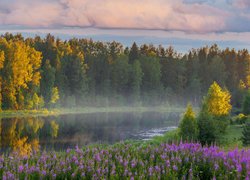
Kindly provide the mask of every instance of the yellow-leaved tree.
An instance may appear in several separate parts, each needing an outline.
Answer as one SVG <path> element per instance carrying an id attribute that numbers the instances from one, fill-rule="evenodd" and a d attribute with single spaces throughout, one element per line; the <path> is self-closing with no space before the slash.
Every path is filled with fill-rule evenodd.
<path id="1" fill-rule="evenodd" d="M 24 42 L 19 40 L 7 40 L 4 38 L 0 38 L 0 70 L 3 66 L 3 70 L 1 70 L 2 81 L 1 85 L 2 89 L 3 101 L 2 105 L 4 109 L 23 109 L 25 103 L 27 107 L 33 106 L 33 102 L 30 103 L 29 100 L 32 98 L 28 96 L 33 93 L 37 87 L 39 87 L 41 75 L 40 77 L 40 69 L 42 56 L 41 52 L 36 51 L 33 47 L 31 47 Z"/>
<path id="2" fill-rule="evenodd" d="M 208 91 L 208 93 L 204 100 L 204 105 L 206 106 L 208 113 L 209 113 L 214 116 L 225 116 L 229 114 L 232 108 L 232 104 L 231 106 L 230 101 L 231 96 L 228 90 L 223 90 L 215 81 L 210 87 Z"/>

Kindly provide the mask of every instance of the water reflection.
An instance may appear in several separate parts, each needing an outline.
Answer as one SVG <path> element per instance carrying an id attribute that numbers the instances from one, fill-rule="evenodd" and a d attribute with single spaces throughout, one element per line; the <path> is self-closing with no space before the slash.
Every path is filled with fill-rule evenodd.
<path id="1" fill-rule="evenodd" d="M 51 138 L 56 138 L 58 133 L 59 127 L 58 129 L 59 125 L 55 121 L 51 120 L 52 121 L 47 121 L 43 118 L 39 117 L 27 117 L 25 118 L 18 118 L 4 119 L 0 119 L 0 130 L 1 136 L 0 141 L 1 151 L 13 150 L 21 155 L 25 155 L 30 154 L 31 151 L 39 151 L 40 147 L 40 141 L 39 143 L 41 132 L 42 130 L 44 135 L 47 131 Z"/>
<path id="2" fill-rule="evenodd" d="M 1 152 L 6 151 L 13 150 L 23 155 L 28 154 L 32 151 L 37 151 L 41 149 L 51 149 L 60 150 L 77 145 L 81 146 L 93 143 L 112 143 L 127 139 L 147 139 L 154 135 L 159 135 L 178 125 L 179 113 L 163 113 L 155 112 L 133 113 L 98 113 L 84 114 L 64 115 L 56 117 L 33 117 L 0 119 L 0 142 Z M 144 135 L 150 135 L 147 137 Z"/>

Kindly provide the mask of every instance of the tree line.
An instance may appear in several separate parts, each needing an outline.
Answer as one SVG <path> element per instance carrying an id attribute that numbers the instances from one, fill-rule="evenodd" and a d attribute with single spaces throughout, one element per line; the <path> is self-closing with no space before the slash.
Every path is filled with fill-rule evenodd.
<path id="1" fill-rule="evenodd" d="M 226 88 L 232 95 L 232 105 L 241 109 L 244 93 L 250 86 L 250 56 L 247 49 L 238 50 L 226 48 L 227 49 L 221 49 L 215 44 L 211 46 L 207 46 L 196 49 L 191 49 L 187 54 L 180 54 L 172 47 L 165 48 L 161 45 L 157 47 L 150 44 L 144 44 L 139 46 L 135 43 L 130 47 L 124 47 L 120 42 L 104 42 L 94 41 L 90 39 L 72 39 L 64 41 L 49 34 L 44 38 L 37 36 L 33 38 L 25 38 L 20 34 L 15 35 L 7 33 L 0 37 L 0 105 L 2 109 L 37 109 L 47 107 L 106 106 L 129 105 L 139 106 L 170 105 L 186 105 L 187 101 L 195 105 L 200 105 L 203 97 L 206 93 L 210 85 L 215 81 L 222 87 Z"/>

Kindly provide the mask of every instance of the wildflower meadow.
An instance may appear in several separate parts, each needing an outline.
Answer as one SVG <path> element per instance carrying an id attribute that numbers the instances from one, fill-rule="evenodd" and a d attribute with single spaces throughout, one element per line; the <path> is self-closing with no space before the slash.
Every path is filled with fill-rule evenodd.
<path id="1" fill-rule="evenodd" d="M 68 149 L 64 152 L 49 152 L 33 153 L 28 156 L 20 156 L 16 153 L 7 154 L 0 156 L 0 176 L 3 180 L 8 179 L 233 179 L 249 179 L 250 175 L 250 150 L 240 150 L 236 149 L 226 152 L 215 146 L 205 147 L 198 143 L 162 144 L 157 146 L 153 145 L 136 146 L 122 143 L 122 144 L 104 147 L 88 147 L 80 148 L 77 146 L 73 149 Z"/>

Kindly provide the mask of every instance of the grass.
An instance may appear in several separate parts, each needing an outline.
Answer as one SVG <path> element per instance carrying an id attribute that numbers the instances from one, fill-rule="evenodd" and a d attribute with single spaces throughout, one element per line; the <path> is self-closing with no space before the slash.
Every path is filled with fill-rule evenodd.
<path id="1" fill-rule="evenodd" d="M 242 135 L 243 125 L 240 125 L 236 124 L 234 125 L 229 125 L 225 133 L 222 137 L 219 138 L 219 145 L 226 149 L 232 149 L 236 147 L 242 148 L 243 146 L 241 140 Z"/>
<path id="2" fill-rule="evenodd" d="M 154 144 L 159 145 L 163 143 L 167 143 L 178 142 L 180 141 L 179 133 L 179 129 L 177 128 L 178 129 L 171 130 L 167 132 L 162 136 L 156 136 L 151 139 L 153 140 L 150 140 L 146 143 L 150 144 Z"/>
<path id="3" fill-rule="evenodd" d="M 227 150 L 231 150 L 236 148 L 237 147 L 241 149 L 243 146 L 241 140 L 242 135 L 243 125 L 239 125 L 235 124 L 237 125 L 229 125 L 225 133 L 220 137 L 219 138 L 216 144 L 218 146 L 223 149 Z M 162 136 L 158 136 L 151 138 L 153 139 L 145 142 L 143 143 L 148 144 L 153 144 L 158 145 L 164 143 L 170 143 L 174 142 L 175 143 L 180 141 L 181 140 L 178 134 L 179 133 L 179 129 L 175 129 L 167 132 Z"/>

